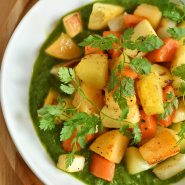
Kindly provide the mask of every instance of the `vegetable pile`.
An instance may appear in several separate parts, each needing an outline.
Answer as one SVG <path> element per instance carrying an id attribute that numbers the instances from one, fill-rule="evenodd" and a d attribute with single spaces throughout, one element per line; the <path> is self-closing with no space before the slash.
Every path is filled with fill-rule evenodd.
<path id="1" fill-rule="evenodd" d="M 185 169 L 185 135 L 185 104 L 184 100 L 185 92 L 185 24 L 184 20 L 185 14 L 178 10 L 179 6 L 166 0 L 165 1 L 157 0 L 157 6 L 142 3 L 136 8 L 133 14 L 126 13 L 125 8 L 110 4 L 94 3 L 87 27 L 91 30 L 101 30 L 109 27 L 110 31 L 103 31 L 102 35 L 94 34 L 90 35 L 77 45 L 72 39 L 83 30 L 83 22 L 79 12 L 72 13 L 64 17 L 63 21 L 66 31 L 44 51 L 55 58 L 70 60 L 66 63 L 62 63 L 53 67 L 50 72 L 60 79 L 61 83 L 60 89 L 70 96 L 62 97 L 56 89 L 51 88 L 45 100 L 43 107 L 37 111 L 40 121 L 40 129 L 51 131 L 58 124 L 63 124 L 59 139 L 62 143 L 62 148 L 66 153 L 59 156 L 57 167 L 68 172 L 78 172 L 84 169 L 85 157 L 75 153 L 88 146 L 93 152 L 89 170 L 93 175 L 111 182 L 114 177 L 114 172 L 117 164 L 124 160 L 126 168 L 129 174 L 135 174 L 152 168 L 156 176 L 161 180 L 165 180 Z M 84 52 L 84 57 L 80 59 L 82 48 Z M 185 11 L 185 6 L 181 9 Z"/>

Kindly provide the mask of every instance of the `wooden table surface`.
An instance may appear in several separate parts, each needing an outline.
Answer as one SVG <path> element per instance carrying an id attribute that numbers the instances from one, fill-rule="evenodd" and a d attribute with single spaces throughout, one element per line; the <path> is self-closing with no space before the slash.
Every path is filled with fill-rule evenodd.
<path id="1" fill-rule="evenodd" d="M 29 168 L 24 161 L 17 150 L 13 142 L 7 129 L 6 125 L 0 105 L 0 185 L 24 185 L 22 184 L 29 185 L 44 185 L 35 175 Z M 0 56 L 0 67 L 3 56 L 5 50 L 8 42 L 15 28 L 22 18 L 26 13 L 38 0 L 0 0 Z"/>

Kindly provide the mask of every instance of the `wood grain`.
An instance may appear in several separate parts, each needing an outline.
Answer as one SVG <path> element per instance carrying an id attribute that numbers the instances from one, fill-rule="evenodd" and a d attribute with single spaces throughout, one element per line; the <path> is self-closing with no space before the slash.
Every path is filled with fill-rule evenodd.
<path id="1" fill-rule="evenodd" d="M 17 150 L 11 138 L 7 128 L 5 122 L 2 111 L 0 105 L 0 165 L 0 185 L 20 185 L 24 184 L 29 185 L 44 185 L 35 175 L 29 168 L 24 161 Z M 0 10 L 1 8 L 0 15 L 0 66 L 2 60 L 5 49 L 10 38 L 12 34 L 18 23 L 25 14 L 38 0 L 0 0 Z"/>

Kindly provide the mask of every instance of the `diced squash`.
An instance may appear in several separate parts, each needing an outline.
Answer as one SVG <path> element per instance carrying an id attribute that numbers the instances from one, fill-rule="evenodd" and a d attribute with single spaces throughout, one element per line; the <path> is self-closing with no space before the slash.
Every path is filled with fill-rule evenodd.
<path id="1" fill-rule="evenodd" d="M 108 26 L 111 32 L 112 31 L 125 31 L 127 29 L 124 21 L 124 16 L 128 13 L 125 12 L 124 14 L 117 17 L 113 19 L 108 22 Z"/>
<path id="2" fill-rule="evenodd" d="M 133 14 L 139 16 L 144 17 L 150 20 L 150 22 L 154 30 L 156 30 L 160 22 L 162 17 L 162 12 L 157 8 L 159 7 L 151 5 L 144 3 L 142 4 L 140 4 L 135 10 Z"/>
<path id="3" fill-rule="evenodd" d="M 180 153 L 176 155 L 159 164 L 158 166 L 153 169 L 153 171 L 160 180 L 165 180 L 171 177 L 184 170 L 185 168 L 185 154 L 180 154 Z"/>
<path id="4" fill-rule="evenodd" d="M 81 61 L 76 67 L 76 73 L 79 78 L 83 81 L 97 89 L 103 89 L 106 84 L 107 84 L 108 76 L 108 58 L 107 54 L 90 54 L 92 55 L 85 56 Z"/>
<path id="5" fill-rule="evenodd" d="M 172 20 L 173 19 L 165 18 L 167 17 L 162 17 L 161 22 L 158 28 L 156 34 L 157 32 L 158 37 L 163 40 L 164 39 L 170 38 L 171 36 L 171 34 L 167 32 L 167 29 L 172 28 L 177 26 L 177 22 Z"/>
<path id="6" fill-rule="evenodd" d="M 77 12 L 70 14 L 63 18 L 64 28 L 65 26 L 66 32 L 71 38 L 72 38 L 79 34 L 83 29 L 83 25 L 81 17 L 79 13 L 80 12 Z"/>
<path id="7" fill-rule="evenodd" d="M 171 74 L 175 69 L 175 68 L 183 64 L 185 64 L 185 45 L 183 45 L 179 47 L 175 55 L 174 59 L 171 63 Z"/>
<path id="8" fill-rule="evenodd" d="M 178 134 L 181 130 L 181 126 L 182 122 L 177 122 L 179 123 L 173 123 L 172 126 L 171 124 L 169 128 L 177 132 Z M 180 145 L 180 151 L 184 153 L 185 151 L 185 139 L 184 139 L 180 142 L 179 147 Z"/>
<path id="9" fill-rule="evenodd" d="M 81 82 L 81 88 L 87 98 L 93 103 L 101 110 L 103 106 L 103 98 L 102 91 L 91 86 L 84 82 Z M 72 105 L 77 108 L 82 100 L 81 106 L 80 104 L 79 111 L 81 112 L 85 112 L 90 115 L 93 113 L 99 114 L 99 110 L 96 109 L 89 101 L 85 99 L 82 102 L 83 96 L 78 92 L 80 91 L 77 91 L 72 102 Z"/>
<path id="10" fill-rule="evenodd" d="M 104 134 L 99 137 L 91 144 L 90 149 L 101 156 L 108 160 L 112 162 L 119 163 L 120 163 L 124 155 L 126 149 L 129 143 L 130 139 L 126 137 L 121 133 L 117 130 L 113 130 Z"/>
<path id="11" fill-rule="evenodd" d="M 61 59 L 65 59 L 69 60 L 77 58 L 81 56 L 81 48 L 77 46 L 67 34 L 62 33 L 60 37 L 52 44 L 45 50 L 46 53 L 54 57 Z"/>
<path id="12" fill-rule="evenodd" d="M 59 69 L 61 67 L 74 68 L 79 62 L 81 60 L 71 60 L 73 61 L 68 61 L 60 63 L 61 64 L 56 65 L 51 69 L 50 73 L 56 76 L 57 77 L 59 77 L 59 73 L 58 75 Z"/>
<path id="13" fill-rule="evenodd" d="M 148 142 L 139 148 L 139 150 L 144 159 L 146 160 L 148 164 L 152 165 L 160 162 L 179 153 L 180 149 L 180 147 L 175 145 L 177 145 L 177 143 L 175 137 L 167 130 L 166 130 L 156 136 Z"/>
<path id="14" fill-rule="evenodd" d="M 132 124 L 136 124 L 140 119 L 140 115 L 138 106 L 136 103 L 130 106 L 129 107 L 129 111 L 127 117 L 127 119 L 123 119 L 122 122 L 122 124 L 126 124 L 125 125 L 129 124 L 130 129 L 131 128 L 135 127 L 133 125 L 128 123 L 129 122 L 134 123 Z M 121 117 L 121 111 L 118 107 L 118 109 L 112 108 L 113 109 L 106 107 L 108 106 L 104 106 L 102 110 L 103 113 L 107 115 L 108 115 L 113 118 L 118 119 Z M 105 117 L 102 121 L 102 123 L 104 127 L 113 128 L 120 128 L 121 126 L 121 122 L 116 120 L 113 120 L 107 117 Z M 103 116 L 101 113 L 101 117 L 103 118 Z"/>
<path id="15" fill-rule="evenodd" d="M 126 168 L 128 173 L 133 175 L 134 174 L 150 169 L 155 167 L 157 165 L 149 165 L 144 159 L 140 153 L 138 148 L 132 146 L 127 148 L 124 156 L 124 160 Z"/>
<path id="16" fill-rule="evenodd" d="M 148 115 L 160 114 L 164 112 L 163 103 L 163 95 L 162 90 L 156 78 L 154 73 L 149 73 L 151 74 L 142 79 L 136 82 L 137 91 L 142 105 L 145 112 Z"/>
<path id="17" fill-rule="evenodd" d="M 155 74 L 155 78 L 156 78 L 158 82 L 161 87 L 162 88 L 169 84 L 171 84 L 173 82 L 173 78 L 170 72 L 167 68 L 157 64 L 153 64 L 151 68 L 151 71 Z M 146 77 L 146 75 L 142 75 L 140 74 L 138 78 L 140 79 L 144 79 L 142 78 Z"/>
<path id="18" fill-rule="evenodd" d="M 183 45 L 183 41 L 185 38 L 185 37 L 182 37 L 178 42 L 179 46 Z M 176 27 L 180 28 L 181 27 L 185 27 L 185 25 L 183 21 Z"/>
<path id="19" fill-rule="evenodd" d="M 157 126 L 154 134 L 153 135 L 148 137 L 141 140 L 142 141 L 138 143 L 137 146 L 140 147 L 142 146 L 149 141 L 162 132 L 166 130 L 169 131 L 175 138 L 177 142 L 179 139 L 180 139 L 178 135 L 177 134 L 178 132 L 172 129 L 160 126 Z"/>
<path id="20" fill-rule="evenodd" d="M 85 161 L 85 157 L 81 155 L 75 154 L 74 155 L 74 161 L 73 161 L 71 166 L 69 166 L 66 170 L 66 165 L 65 167 L 66 162 L 66 158 L 68 154 L 63 154 L 61 155 L 60 155 L 58 160 L 57 167 L 58 168 L 65 171 L 70 172 L 78 172 L 83 170 L 84 169 Z"/>
<path id="21" fill-rule="evenodd" d="M 134 29 L 134 34 L 132 36 L 131 40 L 134 41 L 140 37 L 141 36 L 145 37 L 144 38 L 148 36 L 146 35 L 152 34 L 156 35 L 156 34 L 150 23 L 146 20 L 145 19 L 138 24 L 137 25 Z M 141 52 L 136 49 L 134 50 L 126 49 L 125 52 L 127 55 L 133 58 L 136 57 L 142 57 L 147 55 L 147 52 Z"/>
<path id="22" fill-rule="evenodd" d="M 125 8 L 118 6 L 108 4 L 96 3 L 93 6 L 92 12 L 89 19 L 88 28 L 92 30 L 99 30 L 107 27 L 108 26 L 108 22 L 118 16 L 122 14 L 125 10 Z"/>
<path id="23" fill-rule="evenodd" d="M 183 100 L 183 98 L 179 98 L 179 104 L 175 114 L 175 116 L 173 120 L 173 123 L 177 123 L 185 120 L 185 106 Z"/>

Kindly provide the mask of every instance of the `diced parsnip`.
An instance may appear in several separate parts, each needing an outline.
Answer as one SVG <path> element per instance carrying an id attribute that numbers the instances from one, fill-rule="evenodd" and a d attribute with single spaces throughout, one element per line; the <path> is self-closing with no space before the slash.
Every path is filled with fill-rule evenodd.
<path id="1" fill-rule="evenodd" d="M 171 19 L 164 17 L 163 16 L 160 24 L 158 28 L 156 34 L 157 32 L 158 37 L 163 40 L 163 39 L 170 38 L 171 36 L 171 34 L 167 32 L 167 29 L 172 28 L 177 26 L 177 22 L 176 22 Z"/>
<path id="2" fill-rule="evenodd" d="M 181 131 L 181 126 L 182 122 L 177 122 L 179 123 L 173 123 L 172 126 L 171 124 L 169 128 L 177 132 L 177 133 Z M 179 147 L 180 145 L 180 151 L 184 153 L 185 151 L 185 139 L 184 139 L 180 142 Z"/>
<path id="3" fill-rule="evenodd" d="M 92 12 L 89 19 L 88 28 L 92 30 L 99 30 L 107 27 L 108 26 L 108 22 L 118 16 L 122 14 L 125 10 L 125 8 L 118 6 L 108 4 L 96 3 L 93 6 Z"/>
<path id="4" fill-rule="evenodd" d="M 103 106 L 103 98 L 102 91 L 91 86 L 84 82 L 81 82 L 81 88 L 87 98 L 92 102 L 101 110 Z M 99 114 L 99 112 L 88 100 L 84 99 L 79 108 L 80 113 L 81 112 L 85 112 L 90 115 L 93 113 Z M 74 107 L 78 107 L 83 98 L 83 96 L 77 91 L 72 102 L 72 104 Z"/>
<path id="5" fill-rule="evenodd" d="M 154 30 L 156 30 L 157 29 L 162 17 L 162 12 L 160 11 L 159 10 L 157 6 L 150 5 L 145 3 L 141 4 L 135 9 L 135 10 L 133 14 L 139 16 L 144 17 L 150 20 L 150 22 Z"/>
<path id="6" fill-rule="evenodd" d="M 137 146 L 140 147 L 142 146 L 149 141 L 162 132 L 166 130 L 168 130 L 176 139 L 176 141 L 179 141 L 180 138 L 179 137 L 177 134 L 178 132 L 170 128 L 163 127 L 161 126 L 157 126 L 154 134 L 153 135 L 148 137 L 141 140 L 142 141 L 138 143 Z"/>
<path id="7" fill-rule="evenodd" d="M 167 129 L 156 136 L 148 142 L 139 148 L 139 150 L 144 159 L 148 162 L 147 163 L 151 165 L 156 164 L 166 159 L 175 155 L 180 152 L 180 147 L 175 145 L 177 145 L 177 143 L 175 138 Z"/>
<path id="8" fill-rule="evenodd" d="M 148 115 L 160 114 L 164 112 L 163 101 L 163 96 L 162 89 L 159 84 L 156 78 L 154 73 L 149 73 L 151 74 L 142 79 L 136 82 L 137 91 L 142 105 L 145 112 Z"/>
<path id="9" fill-rule="evenodd" d="M 74 155 L 74 160 L 71 165 L 72 166 L 69 166 L 66 170 L 66 165 L 65 167 L 66 162 L 66 158 L 68 154 L 63 154 L 61 155 L 60 155 L 58 160 L 57 167 L 58 168 L 65 171 L 70 172 L 78 172 L 83 170 L 84 169 L 85 161 L 85 157 L 81 155 L 75 154 Z"/>
<path id="10" fill-rule="evenodd" d="M 51 70 L 50 73 L 56 76 L 57 77 L 59 77 L 59 73 L 58 75 L 59 69 L 61 67 L 73 68 L 81 61 L 79 60 L 73 60 L 71 61 L 63 62 L 59 64 L 54 66 Z"/>
<path id="11" fill-rule="evenodd" d="M 174 75 L 172 75 L 173 80 L 172 84 L 171 84 L 174 90 L 175 94 L 175 95 L 179 96 L 183 94 L 179 91 L 180 84 L 185 81 L 183 80 L 179 77 Z"/>
<path id="12" fill-rule="evenodd" d="M 177 123 L 185 120 L 185 106 L 183 100 L 183 98 L 179 98 L 179 104 L 175 114 L 175 116 L 173 120 L 173 123 Z"/>
<path id="13" fill-rule="evenodd" d="M 111 162 L 120 163 L 124 155 L 126 149 L 129 143 L 130 139 L 124 136 L 122 132 L 121 134 L 118 130 L 112 130 L 102 135 L 95 140 L 90 147 L 91 150 L 100 155 Z"/>
<path id="14" fill-rule="evenodd" d="M 70 14 L 63 18 L 63 20 L 64 26 L 68 35 L 72 38 L 79 34 L 83 29 L 83 25 L 81 17 L 79 13 L 80 12 L 76 12 L 71 14 Z"/>
<path id="15" fill-rule="evenodd" d="M 182 37 L 178 42 L 179 47 L 180 46 L 183 45 L 183 41 L 185 38 L 185 37 Z M 181 27 L 185 27 L 185 26 L 184 22 L 182 22 L 176 27 L 180 28 Z"/>
<path id="16" fill-rule="evenodd" d="M 81 55 L 81 48 L 77 46 L 67 34 L 62 33 L 60 37 L 45 50 L 46 53 L 52 56 L 57 58 L 70 60 L 72 59 L 79 58 Z"/>
<path id="17" fill-rule="evenodd" d="M 180 154 L 180 153 L 176 155 L 159 164 L 158 166 L 153 169 L 153 171 L 160 180 L 165 180 L 175 175 L 185 169 L 185 154 Z"/>
<path id="18" fill-rule="evenodd" d="M 134 41 L 140 37 L 141 36 L 145 37 L 144 38 L 148 36 L 146 35 L 152 34 L 156 35 L 156 34 L 150 23 L 149 23 L 146 19 L 142 21 L 138 24 L 136 26 L 134 29 L 134 34 L 132 36 L 131 40 Z M 133 58 L 136 57 L 142 57 L 148 54 L 146 53 L 148 52 L 141 52 L 136 49 L 134 50 L 126 49 L 125 52 L 127 55 Z"/>
<path id="19" fill-rule="evenodd" d="M 108 26 L 111 32 L 112 31 L 125 31 L 127 28 L 124 21 L 124 16 L 128 13 L 125 12 L 124 14 L 117 17 L 108 22 Z"/>
<path id="20" fill-rule="evenodd" d="M 128 56 L 124 53 L 119 56 L 119 57 L 110 68 L 111 71 L 121 63 L 119 62 L 125 61 L 126 62 L 125 65 L 129 65 L 130 64 L 126 64 L 130 62 L 130 60 Z M 124 55 L 123 56 L 123 54 L 124 54 Z"/>
<path id="21" fill-rule="evenodd" d="M 169 84 L 171 84 L 173 82 L 173 78 L 170 72 L 167 68 L 157 64 L 153 64 L 151 68 L 151 71 L 155 74 L 155 78 L 156 78 L 158 82 L 161 87 L 162 88 Z M 140 79 L 144 79 L 142 78 L 146 77 L 146 75 L 142 75 L 140 74 L 138 78 Z"/>
<path id="22" fill-rule="evenodd" d="M 156 165 L 157 164 L 153 165 L 149 165 L 144 159 L 140 153 L 138 148 L 134 147 L 128 147 L 126 150 L 124 157 L 125 165 L 128 173 L 133 175 L 134 174 L 150 169 L 155 167 Z"/>
<path id="23" fill-rule="evenodd" d="M 174 59 L 171 63 L 171 69 L 170 67 L 171 73 L 175 70 L 175 68 L 183 64 L 185 64 L 185 45 L 183 45 L 179 47 L 175 55 Z"/>
<path id="24" fill-rule="evenodd" d="M 76 73 L 79 78 L 83 81 L 97 89 L 103 89 L 106 84 L 107 84 L 108 76 L 108 55 L 106 54 L 91 54 L 81 59 L 81 61 L 76 67 Z"/>
<path id="25" fill-rule="evenodd" d="M 127 117 L 127 119 L 123 119 L 122 124 L 126 124 L 125 125 L 129 124 L 130 129 L 131 128 L 135 127 L 133 125 L 128 123 L 129 122 L 134 123 L 132 124 L 136 124 L 140 119 L 140 115 L 138 106 L 136 103 L 130 106 L 129 107 L 129 111 Z M 110 116 L 111 117 L 117 119 L 121 117 L 121 111 L 118 107 L 118 109 L 111 108 L 113 109 L 111 109 L 106 106 L 104 106 L 102 110 L 103 113 Z M 102 123 L 104 127 L 113 128 L 120 128 L 121 126 L 121 122 L 116 120 L 113 120 L 107 117 L 105 117 L 102 121 Z M 103 117 L 102 113 L 101 116 L 102 117 Z"/>

